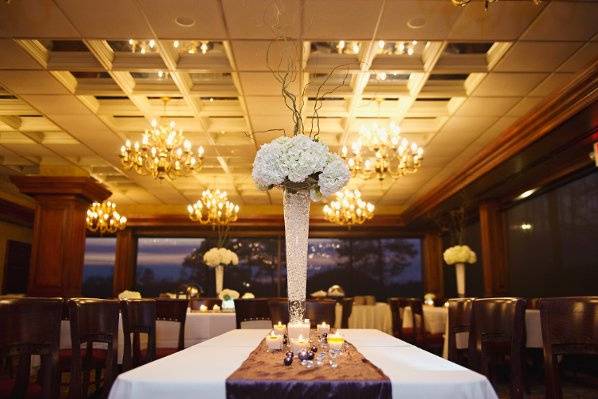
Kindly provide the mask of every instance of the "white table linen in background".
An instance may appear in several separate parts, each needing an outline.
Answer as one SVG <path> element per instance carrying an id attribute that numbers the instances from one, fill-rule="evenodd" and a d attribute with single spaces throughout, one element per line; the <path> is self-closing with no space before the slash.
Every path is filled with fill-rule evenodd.
<path id="1" fill-rule="evenodd" d="M 426 331 L 433 334 L 444 333 L 447 321 L 447 309 L 443 307 L 437 307 L 426 305 L 422 306 Z M 408 306 L 403 309 L 403 328 L 413 328 L 412 312 L 410 307 Z M 419 325 L 420 316 L 416 314 L 416 322 Z"/>
<path id="2" fill-rule="evenodd" d="M 392 317 L 389 305 L 383 302 L 378 302 L 374 305 L 354 305 L 348 323 L 350 329 L 376 329 L 388 333 L 392 333 Z M 336 310 L 335 328 L 341 328 L 342 312 L 342 306 L 337 303 Z"/>
<path id="3" fill-rule="evenodd" d="M 224 399 L 226 395 L 225 379 L 236 370 L 265 336 L 269 330 L 235 330 L 182 351 L 119 375 L 112 388 L 109 399 L 160 399 L 170 397 L 181 399 Z M 341 330 L 349 341 L 368 359 L 385 373 L 391 380 L 393 398 L 434 398 L 497 399 L 496 394 L 487 379 L 481 375 L 438 357 L 397 339 L 373 330 L 349 330 Z M 273 363 L 272 367 L 282 367 Z"/>

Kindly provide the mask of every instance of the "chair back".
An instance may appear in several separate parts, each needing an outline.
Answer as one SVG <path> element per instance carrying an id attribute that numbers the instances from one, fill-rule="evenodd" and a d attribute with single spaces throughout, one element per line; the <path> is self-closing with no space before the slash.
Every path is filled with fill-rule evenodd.
<path id="1" fill-rule="evenodd" d="M 18 357 L 18 363 L 15 382 L 9 397 L 20 398 L 25 397 L 30 380 L 31 355 L 41 355 L 41 365 L 39 377 L 42 388 L 42 398 L 47 399 L 58 397 L 59 390 L 58 377 L 58 356 L 61 320 L 63 303 L 61 298 L 29 298 L 0 299 L 0 319 L 5 323 L 0 330 L 0 359 L 4 362 L 5 358 Z"/>
<path id="2" fill-rule="evenodd" d="M 268 303 L 270 318 L 274 325 L 280 321 L 284 324 L 288 324 L 289 320 L 288 303 L 287 299 L 276 298 L 274 299 L 269 299 Z"/>
<path id="3" fill-rule="evenodd" d="M 336 306 L 336 300 L 307 300 L 306 303 L 306 313 L 305 317 L 309 319 L 310 321 L 311 328 L 316 328 L 317 324 L 320 324 L 325 321 L 328 325 L 335 326 L 336 316 L 335 312 Z"/>
<path id="4" fill-rule="evenodd" d="M 510 398 L 523 398 L 523 354 L 525 342 L 525 316 L 526 300 L 519 298 L 485 298 L 483 299 L 475 299 L 473 303 L 468 349 L 469 366 L 474 370 L 480 372 L 490 378 L 492 377 L 490 366 L 497 358 L 505 354 L 509 355 L 511 377 Z"/>
<path id="5" fill-rule="evenodd" d="M 540 305 L 540 299 L 542 298 L 528 298 L 527 300 L 526 307 L 527 309 L 531 309 L 538 310 Z"/>
<path id="6" fill-rule="evenodd" d="M 270 320 L 270 312 L 268 304 L 268 298 L 253 298 L 249 299 L 235 299 L 234 302 L 235 306 L 236 324 L 237 329 L 241 329 L 241 323 L 245 321 L 260 320 Z"/>
<path id="7" fill-rule="evenodd" d="M 205 297 L 207 298 L 199 298 L 191 299 L 190 302 L 190 306 L 192 310 L 199 310 L 201 305 L 205 305 L 210 311 L 212 309 L 214 305 L 218 305 L 220 306 L 222 302 L 222 300 L 218 298 L 209 298 Z"/>
<path id="8" fill-rule="evenodd" d="M 185 328 L 187 313 L 187 309 L 190 302 L 186 299 L 173 299 L 159 298 L 155 300 L 156 306 L 156 320 L 179 322 L 178 350 L 184 350 L 185 334 Z"/>
<path id="9" fill-rule="evenodd" d="M 402 314 L 400 308 L 400 299 L 396 297 L 388 298 L 387 302 L 388 302 L 391 311 L 392 323 L 392 329 L 393 335 L 397 338 L 401 338 L 402 326 Z"/>
<path id="10" fill-rule="evenodd" d="M 310 322 L 311 328 L 316 328 L 316 325 L 324 321 L 328 324 L 334 327 L 336 320 L 336 316 L 335 312 L 336 306 L 336 301 L 334 300 L 324 299 L 326 300 L 307 300 L 306 305 L 305 318 L 309 318 Z M 272 299 L 268 302 L 270 318 L 274 324 L 280 321 L 286 324 L 289 322 L 288 301 L 287 299 Z"/>
<path id="11" fill-rule="evenodd" d="M 341 301 L 342 311 L 341 328 L 346 329 L 350 328 L 349 327 L 349 319 L 352 313 L 353 303 L 354 299 L 352 298 L 343 298 Z"/>
<path id="12" fill-rule="evenodd" d="M 574 297 L 544 298 L 540 300 L 540 309 L 546 380 L 546 398 L 562 399 L 562 390 L 559 377 L 557 356 L 572 354 L 598 355 L 598 296 L 588 296 L 586 297 Z"/>
<path id="13" fill-rule="evenodd" d="M 467 332 L 469 334 L 471 322 L 472 309 L 474 298 L 453 298 L 448 300 L 448 346 L 448 360 L 464 365 L 466 360 L 466 355 L 467 349 L 457 349 L 456 338 L 457 334 Z"/>
<path id="14" fill-rule="evenodd" d="M 94 343 L 107 343 L 107 353 L 105 365 L 105 375 L 103 387 L 103 396 L 107 396 L 116 374 L 116 349 L 120 304 L 118 300 L 110 300 L 83 298 L 73 298 L 68 301 L 69 311 L 72 355 L 71 376 L 69 395 L 71 399 L 87 397 L 89 380 L 87 371 L 83 377 L 83 364 L 91 364 L 92 348 Z M 86 344 L 85 359 L 80 349 L 82 344 Z"/>
<path id="15" fill-rule="evenodd" d="M 130 369 L 152 361 L 156 359 L 156 304 L 155 300 L 149 299 L 131 299 L 121 301 L 121 309 L 124 341 L 123 364 L 123 372 Z M 144 333 L 148 335 L 146 357 L 142 356 L 140 341 L 140 334 Z M 131 334 L 133 334 L 133 342 L 131 345 Z"/>

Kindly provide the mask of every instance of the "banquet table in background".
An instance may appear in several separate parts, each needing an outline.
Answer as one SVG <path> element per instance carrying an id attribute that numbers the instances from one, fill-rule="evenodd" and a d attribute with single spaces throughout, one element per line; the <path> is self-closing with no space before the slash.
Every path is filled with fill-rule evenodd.
<path id="1" fill-rule="evenodd" d="M 247 358 L 269 331 L 255 329 L 253 330 L 234 330 L 174 354 L 119 375 L 111 390 L 109 399 L 161 399 L 167 397 L 175 397 L 179 399 L 222 399 L 226 398 L 225 381 Z M 376 330 L 349 330 L 341 330 L 346 339 L 355 346 L 362 355 L 380 369 L 391 381 L 393 398 L 431 398 L 496 399 L 497 397 L 486 377 Z M 283 367 L 281 362 L 269 367 Z"/>
<path id="2" fill-rule="evenodd" d="M 348 323 L 348 327 L 352 329 L 376 329 L 391 334 L 392 332 L 392 317 L 389 305 L 383 302 L 378 302 L 373 305 L 354 305 Z M 337 303 L 336 310 L 335 328 L 341 328 L 342 310 L 342 306 Z"/>

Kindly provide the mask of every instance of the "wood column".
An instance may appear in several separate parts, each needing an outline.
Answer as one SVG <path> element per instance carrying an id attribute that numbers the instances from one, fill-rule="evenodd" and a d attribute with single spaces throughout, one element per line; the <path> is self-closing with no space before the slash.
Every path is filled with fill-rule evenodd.
<path id="1" fill-rule="evenodd" d="M 424 289 L 425 293 L 434 293 L 439 298 L 444 298 L 444 293 L 443 262 L 442 257 L 442 241 L 440 236 L 436 234 L 426 234 L 423 240 L 423 265 Z"/>
<path id="2" fill-rule="evenodd" d="M 497 296 L 506 295 L 508 291 L 508 273 L 506 257 L 505 233 L 504 229 L 503 216 L 497 201 L 491 201 L 480 204 L 479 208 L 481 237 L 482 262 L 484 278 L 484 292 L 485 296 Z"/>
<path id="3" fill-rule="evenodd" d="M 29 195 L 36 200 L 36 204 L 32 244 L 32 251 L 27 294 L 31 296 L 51 296 L 72 297 L 81 295 L 82 275 L 85 248 L 86 226 L 85 221 L 87 209 L 92 201 L 103 201 L 111 195 L 110 191 L 93 178 L 89 177 L 47 176 L 12 176 L 11 180 L 22 193 Z"/>
<path id="4" fill-rule="evenodd" d="M 137 240 L 131 229 L 129 228 L 117 233 L 115 256 L 115 267 L 113 277 L 113 294 L 115 298 L 120 293 L 125 290 L 131 290 L 134 286 L 135 271 L 137 248 Z"/>

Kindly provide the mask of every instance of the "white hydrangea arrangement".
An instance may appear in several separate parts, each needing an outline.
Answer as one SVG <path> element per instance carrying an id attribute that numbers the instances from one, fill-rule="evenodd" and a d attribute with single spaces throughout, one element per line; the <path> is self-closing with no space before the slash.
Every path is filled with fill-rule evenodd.
<path id="1" fill-rule="evenodd" d="M 477 261 L 477 257 L 475 252 L 467 245 L 456 245 L 445 250 L 443 255 L 445 262 L 449 265 L 467 263 L 473 264 Z"/>
<path id="2" fill-rule="evenodd" d="M 225 248 L 218 248 L 214 247 L 207 251 L 203 256 L 203 260 L 206 265 L 210 267 L 222 266 L 233 265 L 238 265 L 239 261 L 237 254 L 230 250 Z"/>
<path id="3" fill-rule="evenodd" d="M 303 134 L 298 134 L 291 137 L 283 136 L 278 138 L 267 144 L 262 145 L 258 151 L 254 162 L 252 175 L 255 182 L 260 189 L 265 191 L 275 187 L 287 188 L 293 192 L 304 189 L 309 190 L 312 201 L 317 201 L 342 189 L 347 183 L 350 177 L 348 168 L 339 156 L 330 152 L 326 145 Z"/>

